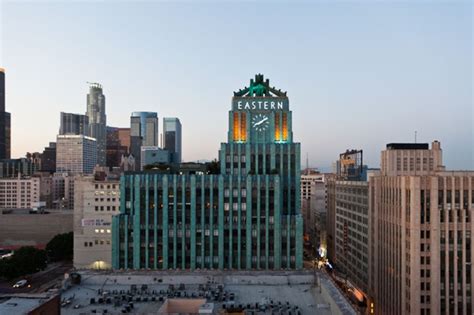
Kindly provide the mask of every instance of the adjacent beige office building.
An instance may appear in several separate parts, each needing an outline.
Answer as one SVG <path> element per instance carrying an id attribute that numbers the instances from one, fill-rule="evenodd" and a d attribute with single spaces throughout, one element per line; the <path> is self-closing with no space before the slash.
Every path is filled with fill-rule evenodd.
<path id="1" fill-rule="evenodd" d="M 373 296 L 375 314 L 472 314 L 473 293 L 472 288 L 473 279 L 472 266 L 473 257 L 471 235 L 473 228 L 472 211 L 474 207 L 474 171 L 443 171 L 440 142 L 434 141 L 430 150 L 427 144 L 388 144 L 386 150 L 382 152 L 382 175 L 373 177 L 369 182 L 369 209 L 372 222 L 369 244 L 371 254 L 369 258 L 369 292 Z"/>
<path id="2" fill-rule="evenodd" d="M 120 197 L 119 180 L 97 180 L 92 176 L 77 176 L 75 180 L 74 211 L 74 267 L 80 269 L 111 269 L 111 228 L 112 216 L 119 213 Z"/>

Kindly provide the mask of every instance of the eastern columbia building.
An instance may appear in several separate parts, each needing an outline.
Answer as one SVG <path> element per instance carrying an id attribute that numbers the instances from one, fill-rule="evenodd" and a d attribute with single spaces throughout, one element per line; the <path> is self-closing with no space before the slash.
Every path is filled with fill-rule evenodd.
<path id="1" fill-rule="evenodd" d="M 270 81 L 259 74 L 252 79 L 249 86 L 234 92 L 229 117 L 228 141 L 221 144 L 219 152 L 219 169 L 215 174 L 175 172 L 141 172 L 127 173 L 121 177 L 120 190 L 120 214 L 112 218 L 112 264 L 114 269 L 261 269 L 265 270 L 284 269 L 301 269 L 303 265 L 303 221 L 300 209 L 300 144 L 293 142 L 292 119 L 287 93 L 270 86 Z"/>

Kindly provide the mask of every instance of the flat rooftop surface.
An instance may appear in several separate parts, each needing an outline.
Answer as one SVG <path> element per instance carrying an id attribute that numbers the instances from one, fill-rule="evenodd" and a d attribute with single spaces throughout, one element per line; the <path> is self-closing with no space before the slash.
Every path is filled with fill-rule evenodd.
<path id="1" fill-rule="evenodd" d="M 61 294 L 63 301 L 71 300 L 61 308 L 62 314 L 88 314 L 94 312 L 112 314 L 131 313 L 150 314 L 157 313 L 159 309 L 167 298 L 206 298 L 209 303 L 214 303 L 214 314 L 224 307 L 239 306 L 246 308 L 246 314 L 272 314 L 272 312 L 280 314 L 322 314 L 333 314 L 334 308 L 338 308 L 344 314 L 355 314 L 341 296 L 337 290 L 325 289 L 321 292 L 320 288 L 314 285 L 314 276 L 312 272 L 245 272 L 197 271 L 193 272 L 185 271 L 171 271 L 167 272 L 157 271 L 140 272 L 96 273 L 89 271 L 81 273 L 82 279 L 81 284 L 73 286 Z M 348 308 L 343 310 L 333 302 L 340 298 L 347 304 Z M 336 295 L 335 299 L 329 296 L 323 292 L 331 292 Z M 125 309 L 131 301 L 133 308 Z"/>
<path id="2" fill-rule="evenodd" d="M 0 299 L 0 314 L 25 314 L 42 304 L 42 303 L 48 299 L 30 298 L 25 298 L 12 297 L 12 298 Z"/>

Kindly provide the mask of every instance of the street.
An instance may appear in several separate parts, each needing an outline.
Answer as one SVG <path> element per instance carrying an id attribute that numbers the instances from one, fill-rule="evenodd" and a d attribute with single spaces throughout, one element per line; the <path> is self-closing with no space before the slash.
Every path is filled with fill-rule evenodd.
<path id="1" fill-rule="evenodd" d="M 68 272 L 72 267 L 72 262 L 58 262 L 49 264 L 46 269 L 37 273 L 30 275 L 18 278 L 11 281 L 0 281 L 0 294 L 19 293 L 38 293 L 46 291 L 51 288 L 60 283 L 64 278 L 64 273 Z M 14 288 L 11 286 L 21 279 L 26 279 L 29 281 L 29 285 L 21 288 Z"/>

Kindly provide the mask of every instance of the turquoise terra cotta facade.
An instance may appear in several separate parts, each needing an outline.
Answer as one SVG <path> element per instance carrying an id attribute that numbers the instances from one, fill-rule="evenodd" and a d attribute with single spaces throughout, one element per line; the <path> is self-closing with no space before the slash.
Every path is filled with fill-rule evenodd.
<path id="1" fill-rule="evenodd" d="M 249 86 L 234 93 L 229 118 L 228 143 L 222 143 L 219 153 L 220 174 L 208 175 L 189 175 L 161 174 L 145 172 L 124 175 L 121 179 L 121 199 L 120 214 L 114 217 L 112 223 L 112 261 L 114 269 L 231 269 L 256 270 L 303 269 L 303 223 L 300 208 L 300 144 L 293 142 L 291 113 L 286 93 L 271 87 L 268 79 L 264 80 L 263 75 L 258 75 L 251 81 Z"/>

